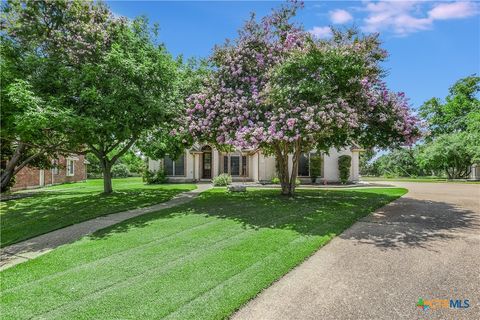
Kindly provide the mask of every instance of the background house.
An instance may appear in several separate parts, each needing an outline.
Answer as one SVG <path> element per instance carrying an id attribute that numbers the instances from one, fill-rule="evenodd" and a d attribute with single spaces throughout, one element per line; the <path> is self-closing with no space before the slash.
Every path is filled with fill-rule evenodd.
<path id="1" fill-rule="evenodd" d="M 44 169 L 25 167 L 15 176 L 15 183 L 12 190 L 17 190 L 35 188 L 62 183 L 84 181 L 87 179 L 87 162 L 84 155 L 74 155 L 66 157 L 60 157 L 54 160 L 56 166 L 51 169 Z"/>
<path id="2" fill-rule="evenodd" d="M 233 152 L 222 152 L 208 145 L 197 145 L 187 151 L 177 159 L 172 159 L 167 156 L 163 159 L 148 159 L 148 167 L 150 171 L 164 170 L 170 181 L 175 182 L 209 181 L 216 176 L 222 173 L 229 173 L 235 181 L 270 182 L 276 175 L 276 162 L 274 157 L 264 155 L 260 150 L 240 150 Z M 361 149 L 357 147 L 355 147 L 338 150 L 332 148 L 328 154 L 321 153 L 322 161 L 321 175 L 319 179 L 329 182 L 339 182 L 338 157 L 342 155 L 350 155 L 352 158 L 352 164 L 350 170 L 350 181 L 357 181 L 359 178 L 359 153 Z M 310 173 L 310 157 L 313 153 L 307 154 L 303 154 L 300 160 L 298 173 L 299 179 L 303 182 L 311 182 Z M 293 164 L 291 156 L 289 163 L 290 171 Z"/>

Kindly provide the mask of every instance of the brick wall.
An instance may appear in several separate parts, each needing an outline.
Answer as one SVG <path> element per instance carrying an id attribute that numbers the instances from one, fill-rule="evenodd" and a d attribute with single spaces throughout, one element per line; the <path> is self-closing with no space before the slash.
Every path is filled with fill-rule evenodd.
<path id="1" fill-rule="evenodd" d="M 54 169 L 47 169 L 43 170 L 35 168 L 25 167 L 16 175 L 16 182 L 12 189 L 13 190 L 18 190 L 32 188 L 36 188 L 48 185 L 82 181 L 86 180 L 86 167 L 84 155 L 76 155 L 71 157 L 61 157 L 57 160 L 59 164 L 58 168 L 58 172 Z M 67 159 L 72 159 L 74 163 L 74 176 L 67 176 Z M 43 178 L 43 186 L 42 183 L 42 176 Z"/>

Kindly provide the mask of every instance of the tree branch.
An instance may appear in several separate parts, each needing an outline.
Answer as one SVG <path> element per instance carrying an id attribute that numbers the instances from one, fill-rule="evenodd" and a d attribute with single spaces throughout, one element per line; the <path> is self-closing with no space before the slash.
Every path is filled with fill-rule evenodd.
<path id="1" fill-rule="evenodd" d="M 116 162 L 122 155 L 126 153 L 135 142 L 137 140 L 137 136 L 133 136 L 127 144 L 128 145 L 124 146 L 122 150 L 113 157 L 112 156 L 111 162 L 112 164 Z"/>
<path id="2" fill-rule="evenodd" d="M 37 158 L 45 153 L 46 152 L 39 152 L 29 157 L 22 162 L 19 166 L 15 167 L 15 169 L 13 172 L 13 176 L 14 176 L 22 169 L 32 161 L 36 158 Z"/>

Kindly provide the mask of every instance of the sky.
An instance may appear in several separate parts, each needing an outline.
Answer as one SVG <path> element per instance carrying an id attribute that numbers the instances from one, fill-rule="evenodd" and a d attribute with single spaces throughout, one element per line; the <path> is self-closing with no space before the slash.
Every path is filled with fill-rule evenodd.
<path id="1" fill-rule="evenodd" d="M 315 36 L 321 38 L 328 38 L 330 34 L 329 26 L 341 28 L 354 26 L 366 33 L 378 32 L 385 48 L 389 53 L 389 57 L 384 66 L 388 73 L 386 80 L 391 90 L 405 92 L 410 99 L 412 107 L 416 109 L 425 101 L 433 97 L 444 98 L 448 93 L 448 88 L 458 79 L 475 73 L 480 75 L 480 1 L 369 1 L 306 1 L 304 9 L 300 10 L 295 20 L 300 23 Z M 276 1 L 106 1 L 114 14 L 133 18 L 140 15 L 146 15 L 152 23 L 158 23 L 160 27 L 160 40 L 174 56 L 182 55 L 186 57 L 208 57 L 215 44 L 222 44 L 226 38 L 235 39 L 238 30 L 254 11 L 258 17 L 264 16 L 283 2 Z"/>

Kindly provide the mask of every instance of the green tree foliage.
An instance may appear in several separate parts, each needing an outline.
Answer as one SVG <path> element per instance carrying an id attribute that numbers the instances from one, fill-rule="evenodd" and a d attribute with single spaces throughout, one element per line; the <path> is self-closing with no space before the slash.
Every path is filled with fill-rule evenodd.
<path id="1" fill-rule="evenodd" d="M 32 95 L 41 99 L 50 107 L 55 106 L 70 116 L 69 121 L 61 127 L 61 133 L 82 152 L 91 153 L 97 157 L 103 173 L 105 194 L 112 192 L 111 177 L 111 168 L 147 130 L 165 123 L 173 123 L 181 107 L 176 103 L 177 65 L 163 46 L 156 41 L 157 29 L 149 29 L 147 19 L 139 18 L 131 21 L 113 16 L 106 6 L 99 2 L 69 1 L 24 1 L 12 0 L 5 3 L 6 38 L 14 49 L 22 54 L 9 59 L 16 63 L 20 79 L 27 79 L 32 86 Z"/>
<path id="2" fill-rule="evenodd" d="M 12 179 L 24 166 L 47 167 L 51 165 L 51 159 L 57 157 L 59 153 L 68 153 L 77 149 L 68 142 L 66 128 L 71 127 L 72 115 L 70 111 L 64 109 L 57 99 L 59 93 L 64 92 L 63 83 L 59 78 L 65 65 L 60 63 L 61 59 L 79 59 L 87 52 L 85 39 L 96 39 L 96 31 L 87 27 L 93 19 L 102 24 L 104 8 L 100 5 L 91 5 L 86 3 L 61 1 L 52 2 L 42 1 L 11 1 L 2 2 L 2 26 L 0 55 L 1 83 L 1 192 L 6 191 L 13 183 Z M 71 48 L 63 57 L 53 53 L 55 48 L 59 52 L 58 48 L 66 48 L 68 42 Z M 75 30 L 82 36 L 76 37 L 68 36 Z M 64 26 L 61 31 L 54 32 L 54 26 Z M 101 34 L 105 28 L 99 28 Z"/>
<path id="3" fill-rule="evenodd" d="M 425 122 L 427 130 L 424 141 L 413 148 L 394 150 L 387 154 L 380 157 L 369 166 L 370 171 L 377 175 L 407 176 L 424 175 L 445 175 L 452 179 L 457 178 L 468 178 L 471 166 L 475 163 L 480 162 L 480 103 L 478 96 L 480 89 L 480 78 L 474 75 L 459 80 L 449 89 L 449 93 L 444 102 L 437 98 L 430 99 L 421 106 L 419 112 Z"/>
<path id="4" fill-rule="evenodd" d="M 371 176 L 375 176 L 378 175 L 378 171 L 377 173 L 376 168 L 374 165 L 375 162 L 373 161 L 372 160 L 376 154 L 375 150 L 373 148 L 369 148 L 359 154 L 359 170 L 361 175 Z"/>
<path id="5" fill-rule="evenodd" d="M 433 98 L 424 103 L 419 110 L 419 114 L 426 122 L 429 132 L 427 136 L 427 140 L 431 140 L 440 135 L 450 133 L 467 131 L 467 129 L 476 129 L 478 132 L 480 113 L 480 102 L 477 95 L 480 91 L 480 77 L 473 75 L 459 80 L 449 89 L 449 93 L 444 102 L 437 98 Z"/>
<path id="6" fill-rule="evenodd" d="M 444 103 L 435 97 L 420 107 L 420 114 L 426 121 L 428 128 L 427 143 L 421 153 L 419 160 L 425 168 L 436 170 L 443 170 L 449 178 L 467 178 L 470 172 L 471 165 L 480 161 L 480 101 L 478 97 L 480 90 L 480 77 L 473 75 L 457 81 L 450 89 Z"/>
<path id="7" fill-rule="evenodd" d="M 56 157 L 61 153 L 66 153 L 69 145 L 67 138 L 62 132 L 63 128 L 71 119 L 71 113 L 61 109 L 47 102 L 35 94 L 29 82 L 16 78 L 9 83 L 5 81 L 5 88 L 2 84 L 1 113 L 1 192 L 7 191 L 13 184 L 15 175 L 26 166 L 33 166 L 47 168 L 51 166 L 51 158 Z"/>
<path id="8" fill-rule="evenodd" d="M 462 178 L 468 178 L 471 171 L 471 166 L 478 152 L 478 141 L 469 141 L 474 138 L 466 132 L 460 132 L 437 136 L 434 140 L 426 144 L 422 151 L 419 155 L 418 160 L 424 167 L 434 170 L 441 170 L 445 172 L 449 179 Z M 472 147 L 476 144 L 476 148 Z"/>
<path id="9" fill-rule="evenodd" d="M 284 6 L 259 21 L 253 16 L 239 32 L 239 36 L 235 40 L 216 47 L 211 58 L 215 67 L 202 90 L 191 97 L 188 111 L 189 131 L 195 138 L 221 146 L 232 145 L 238 148 L 260 148 L 264 153 L 274 155 L 278 166 L 278 173 L 284 195 L 294 195 L 300 155 L 315 150 L 328 152 L 329 148 L 341 148 L 356 142 L 365 146 L 387 146 L 412 143 L 417 135 L 416 119 L 411 113 L 404 94 L 389 91 L 382 79 L 385 74 L 381 64 L 388 54 L 381 48 L 379 38 L 373 34 L 365 36 L 353 31 L 337 32 L 331 40 L 326 41 L 315 39 L 293 20 L 299 5 L 295 1 L 290 5 Z M 293 166 L 288 166 L 291 155 Z"/>
<path id="10" fill-rule="evenodd" d="M 419 150 L 417 146 L 413 148 L 401 148 L 392 150 L 390 153 L 383 155 L 376 160 L 376 168 L 377 172 L 381 175 L 386 175 L 406 177 L 417 176 L 424 175 L 424 171 L 418 161 L 418 154 Z"/>
<path id="11" fill-rule="evenodd" d="M 176 111 L 177 117 L 166 122 L 157 124 L 153 129 L 145 132 L 140 138 L 136 144 L 143 154 L 154 159 L 159 159 L 163 158 L 167 155 L 174 159 L 183 154 L 185 148 L 190 146 L 193 142 L 191 135 L 185 129 L 189 125 L 185 118 L 181 116 L 185 111 L 187 105 L 186 100 L 192 94 L 201 90 L 204 81 L 211 71 L 210 70 L 207 61 L 191 59 L 184 61 L 181 57 L 176 61 L 177 67 L 176 81 L 174 87 L 174 91 L 171 92 L 174 105 L 177 109 Z"/>
<path id="12" fill-rule="evenodd" d="M 78 72 L 71 76 L 71 97 L 79 97 L 65 101 L 74 111 L 78 121 L 75 132 L 70 136 L 80 144 L 87 146 L 89 152 L 93 153 L 100 161 L 104 180 L 104 193 L 112 193 L 111 176 L 110 170 L 119 158 L 124 155 L 144 132 L 161 123 L 167 123 L 176 117 L 177 108 L 170 94 L 173 91 L 176 73 L 176 65 L 163 46 L 155 45 L 146 19 L 137 19 L 127 26 L 120 26 L 117 39 L 113 41 L 110 49 L 98 61 L 81 64 Z"/>

